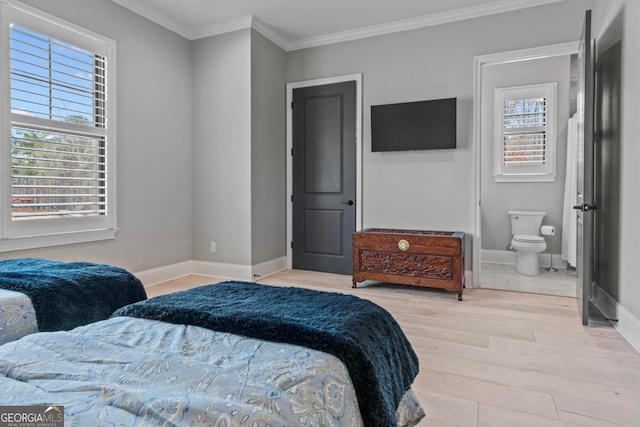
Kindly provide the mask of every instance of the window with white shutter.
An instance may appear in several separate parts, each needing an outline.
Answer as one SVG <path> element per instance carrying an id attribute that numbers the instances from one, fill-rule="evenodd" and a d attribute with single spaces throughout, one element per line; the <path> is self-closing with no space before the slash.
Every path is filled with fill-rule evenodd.
<path id="1" fill-rule="evenodd" d="M 495 96 L 496 136 L 495 179 L 499 182 L 540 181 L 555 181 L 555 151 L 556 141 L 555 124 L 557 83 L 553 83 L 503 88 L 496 89 Z"/>
<path id="2" fill-rule="evenodd" d="M 2 5 L 2 102 L 2 161 L 0 165 L 0 181 L 2 185 L 2 229 L 0 239 L 0 251 L 113 238 L 116 230 L 115 194 L 115 96 L 115 43 L 81 28 L 17 3 L 3 0 Z"/>

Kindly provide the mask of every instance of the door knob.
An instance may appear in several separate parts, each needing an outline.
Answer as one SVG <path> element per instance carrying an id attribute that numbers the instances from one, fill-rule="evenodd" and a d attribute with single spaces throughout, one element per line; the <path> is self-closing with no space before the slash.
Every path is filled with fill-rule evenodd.
<path id="1" fill-rule="evenodd" d="M 588 212 L 594 210 L 598 209 L 597 208 L 595 205 L 591 205 L 587 203 L 583 203 L 585 204 L 573 206 L 573 209 L 582 211 L 583 212 Z"/>
<path id="2" fill-rule="evenodd" d="M 354 205 L 355 202 L 353 200 L 349 200 L 345 202 L 343 202 L 341 203 L 347 205 L 351 206 Z"/>

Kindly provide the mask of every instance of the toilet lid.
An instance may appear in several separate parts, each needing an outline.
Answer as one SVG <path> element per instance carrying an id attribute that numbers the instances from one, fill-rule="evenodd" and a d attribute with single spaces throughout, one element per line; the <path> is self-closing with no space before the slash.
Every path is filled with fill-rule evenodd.
<path id="1" fill-rule="evenodd" d="M 512 238 L 516 241 L 520 242 L 531 243 L 539 243 L 544 242 L 544 238 L 540 236 L 526 235 L 517 235 Z"/>

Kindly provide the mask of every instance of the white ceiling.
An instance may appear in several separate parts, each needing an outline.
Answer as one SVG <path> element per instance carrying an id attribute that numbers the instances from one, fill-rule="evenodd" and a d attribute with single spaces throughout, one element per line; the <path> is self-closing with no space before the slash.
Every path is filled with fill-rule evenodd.
<path id="1" fill-rule="evenodd" d="M 244 28 L 253 27 L 286 50 L 291 50 L 443 23 L 562 1 L 558 0 L 177 0 L 112 0 L 119 4 L 189 39 L 196 39 Z"/>

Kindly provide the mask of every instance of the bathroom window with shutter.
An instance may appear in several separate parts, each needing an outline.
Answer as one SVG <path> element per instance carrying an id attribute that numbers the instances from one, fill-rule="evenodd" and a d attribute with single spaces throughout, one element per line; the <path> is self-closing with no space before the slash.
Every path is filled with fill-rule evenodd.
<path id="1" fill-rule="evenodd" d="M 2 106 L 1 138 L 3 163 L 0 168 L 2 225 L 0 239 L 0 251 L 30 248 L 107 239 L 115 236 L 115 113 L 115 63 L 115 43 L 98 35 L 19 3 L 1 2 L 3 42 L 0 54 L 1 72 L 4 90 L 1 94 Z"/>
<path id="2" fill-rule="evenodd" d="M 555 128 L 557 83 L 552 83 L 503 88 L 499 88 L 495 90 L 496 146 L 494 168 L 495 181 L 500 182 L 521 182 L 534 181 L 547 182 L 555 180 L 555 165 L 556 133 Z"/>

